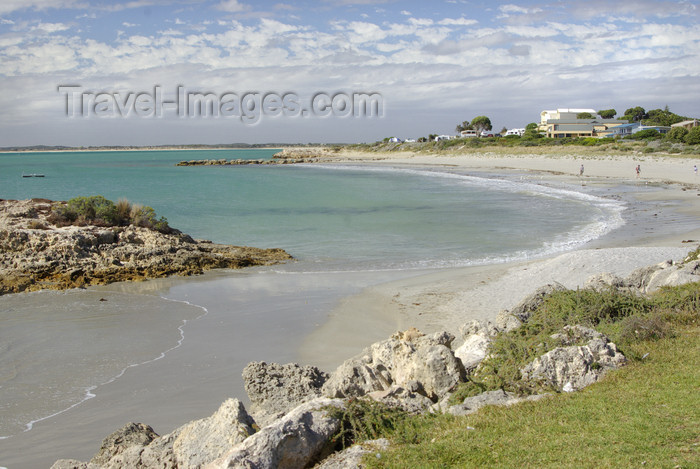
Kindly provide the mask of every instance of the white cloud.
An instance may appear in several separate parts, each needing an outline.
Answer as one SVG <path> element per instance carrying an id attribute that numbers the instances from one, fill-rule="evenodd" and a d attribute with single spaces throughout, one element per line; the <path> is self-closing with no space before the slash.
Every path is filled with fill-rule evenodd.
<path id="1" fill-rule="evenodd" d="M 31 28 L 32 31 L 39 31 L 47 33 L 52 33 L 62 31 L 69 29 L 69 26 L 61 23 L 39 23 Z"/>
<path id="2" fill-rule="evenodd" d="M 446 18 L 439 21 L 438 24 L 442 25 L 455 26 L 471 26 L 479 23 L 478 21 L 473 19 L 468 19 L 463 17 L 456 19 L 450 18 Z"/>
<path id="3" fill-rule="evenodd" d="M 248 5 L 240 3 L 238 0 L 224 0 L 213 8 L 215 9 L 231 13 L 245 12 L 252 8 Z"/>
<path id="4" fill-rule="evenodd" d="M 79 0 L 3 0 L 0 4 L 0 14 L 4 14 L 22 10 L 36 10 L 59 9 L 67 8 L 72 9 L 88 8 L 89 6 L 86 2 Z"/>

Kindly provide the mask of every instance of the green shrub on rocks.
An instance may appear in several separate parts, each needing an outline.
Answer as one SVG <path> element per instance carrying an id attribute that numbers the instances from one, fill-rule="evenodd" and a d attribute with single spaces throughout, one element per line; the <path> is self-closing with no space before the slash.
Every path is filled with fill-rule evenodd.
<path id="1" fill-rule="evenodd" d="M 50 222 L 58 226 L 77 225 L 92 225 L 109 227 L 134 225 L 149 228 L 164 233 L 172 232 L 165 217 L 157 218 L 154 208 L 140 205 L 133 205 L 124 199 L 120 199 L 116 204 L 101 195 L 85 197 L 76 197 L 63 204 L 54 205 L 48 218 Z"/>

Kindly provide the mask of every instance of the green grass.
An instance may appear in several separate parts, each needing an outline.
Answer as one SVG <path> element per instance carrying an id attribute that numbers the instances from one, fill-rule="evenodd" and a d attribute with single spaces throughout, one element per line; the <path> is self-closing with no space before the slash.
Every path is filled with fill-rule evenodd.
<path id="1" fill-rule="evenodd" d="M 411 417 L 402 422 L 392 434 L 392 447 L 379 458 L 371 456 L 366 459 L 369 468 L 439 468 L 452 467 L 475 468 L 511 468 L 520 467 L 543 468 L 643 467 L 658 468 L 700 468 L 700 327 L 694 325 L 685 327 L 673 337 L 639 344 L 649 354 L 644 361 L 634 362 L 584 390 L 570 394 L 557 394 L 542 401 L 525 403 L 511 407 L 488 407 L 473 415 L 465 417 L 442 415 Z"/>

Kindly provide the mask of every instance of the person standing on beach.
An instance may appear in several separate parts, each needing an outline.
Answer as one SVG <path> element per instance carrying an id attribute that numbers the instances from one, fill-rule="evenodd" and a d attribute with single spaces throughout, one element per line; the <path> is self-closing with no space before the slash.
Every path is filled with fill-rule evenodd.
<path id="1" fill-rule="evenodd" d="M 697 170 L 697 165 L 694 165 L 694 173 L 697 177 L 697 173 L 698 169 Z"/>
<path id="2" fill-rule="evenodd" d="M 636 170 L 636 177 L 638 178 L 640 177 L 641 169 L 640 165 L 637 165 Z"/>
<path id="3" fill-rule="evenodd" d="M 580 174 L 579 172 L 580 177 L 582 177 L 584 173 L 584 165 L 582 164 L 580 168 Z"/>

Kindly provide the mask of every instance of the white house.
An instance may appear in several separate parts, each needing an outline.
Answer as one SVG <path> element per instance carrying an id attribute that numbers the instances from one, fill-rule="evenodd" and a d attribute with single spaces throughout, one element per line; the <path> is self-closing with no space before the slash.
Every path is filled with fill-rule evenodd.
<path id="1" fill-rule="evenodd" d="M 506 131 L 505 136 L 514 135 L 521 136 L 524 134 L 526 129 L 522 128 L 516 128 L 514 129 L 510 129 Z"/>
<path id="2" fill-rule="evenodd" d="M 541 112 L 541 125 L 546 125 L 548 120 L 570 120 L 577 119 L 577 115 L 583 113 L 590 113 L 594 118 L 597 114 L 597 111 L 592 109 L 559 108 L 555 110 L 545 110 Z"/>
<path id="3" fill-rule="evenodd" d="M 435 141 L 450 140 L 454 138 L 453 136 L 449 135 L 439 135 L 435 137 Z"/>

